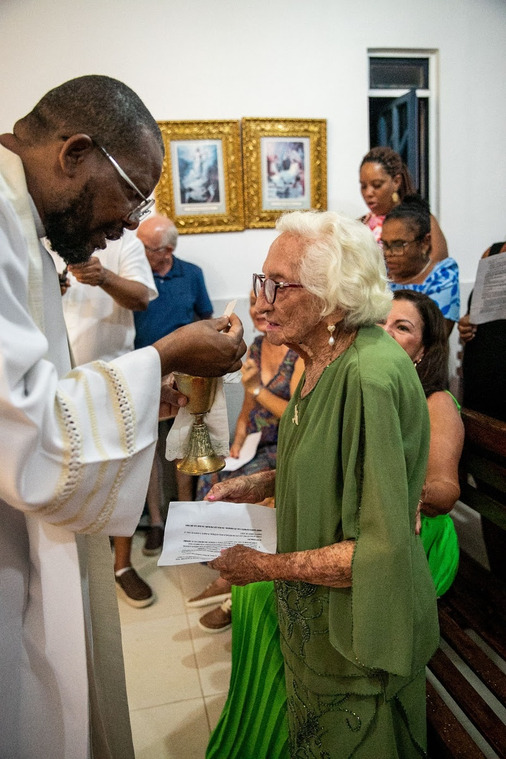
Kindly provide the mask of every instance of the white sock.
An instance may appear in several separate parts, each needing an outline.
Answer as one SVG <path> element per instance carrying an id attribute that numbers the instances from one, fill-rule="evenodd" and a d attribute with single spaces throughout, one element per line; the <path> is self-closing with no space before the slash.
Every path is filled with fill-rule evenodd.
<path id="1" fill-rule="evenodd" d="M 129 571 L 133 567 L 129 566 L 116 571 L 115 572 L 115 576 L 118 577 L 122 576 L 125 572 Z"/>

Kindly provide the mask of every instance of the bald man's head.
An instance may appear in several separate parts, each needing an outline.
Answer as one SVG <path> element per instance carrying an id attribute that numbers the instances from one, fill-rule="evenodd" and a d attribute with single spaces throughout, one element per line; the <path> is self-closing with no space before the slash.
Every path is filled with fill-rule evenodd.
<path id="1" fill-rule="evenodd" d="M 140 224 L 137 234 L 140 240 L 149 247 L 155 249 L 161 247 L 167 246 L 174 250 L 177 248 L 178 232 L 174 222 L 167 217 L 159 214 L 154 214 Z"/>
<path id="2" fill-rule="evenodd" d="M 178 232 L 176 227 L 172 220 L 162 215 L 153 215 L 140 224 L 137 235 L 143 244 L 145 249 L 146 255 L 153 271 L 159 275 L 164 276 L 169 272 L 172 267 L 173 261 L 173 252 L 177 246 Z"/>

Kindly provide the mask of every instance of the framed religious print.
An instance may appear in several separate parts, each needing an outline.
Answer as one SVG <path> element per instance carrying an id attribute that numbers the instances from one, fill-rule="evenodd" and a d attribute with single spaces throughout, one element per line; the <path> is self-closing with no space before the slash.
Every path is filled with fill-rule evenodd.
<path id="1" fill-rule="evenodd" d="M 157 211 L 173 219 L 180 233 L 192 233 L 238 231 L 244 229 L 243 188 L 239 121 L 163 121 L 158 123 L 165 145 L 165 155 L 161 177 L 156 189 Z"/>
<path id="2" fill-rule="evenodd" d="M 245 118 L 242 122 L 242 139 L 244 182 L 245 224 L 249 228 L 273 227 L 281 212 L 293 210 L 325 210 L 327 201 L 326 152 L 326 120 L 314 119 L 305 120 L 291 119 Z"/>

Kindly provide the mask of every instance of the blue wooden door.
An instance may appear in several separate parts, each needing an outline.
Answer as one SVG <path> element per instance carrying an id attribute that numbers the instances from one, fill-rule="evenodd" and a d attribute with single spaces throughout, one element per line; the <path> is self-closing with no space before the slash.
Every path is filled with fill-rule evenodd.
<path id="1" fill-rule="evenodd" d="M 414 178 L 416 187 L 420 187 L 419 156 L 419 124 L 418 101 L 416 90 L 412 89 L 405 95 L 391 101 L 380 113 L 377 122 L 377 144 L 381 146 L 389 146 L 400 154 Z"/>

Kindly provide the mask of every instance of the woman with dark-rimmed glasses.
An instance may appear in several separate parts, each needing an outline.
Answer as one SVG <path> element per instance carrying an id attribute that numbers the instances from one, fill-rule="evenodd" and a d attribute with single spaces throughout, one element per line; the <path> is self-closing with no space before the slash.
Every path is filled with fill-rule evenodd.
<path id="1" fill-rule="evenodd" d="M 407 289 L 427 294 L 437 304 L 445 317 L 449 335 L 460 314 L 460 298 L 458 265 L 454 259 L 448 257 L 436 263 L 430 256 L 431 234 L 431 218 L 428 204 L 418 195 L 405 196 L 404 201 L 391 210 L 385 217 L 379 242 L 382 248 L 388 272 L 391 290 Z"/>

